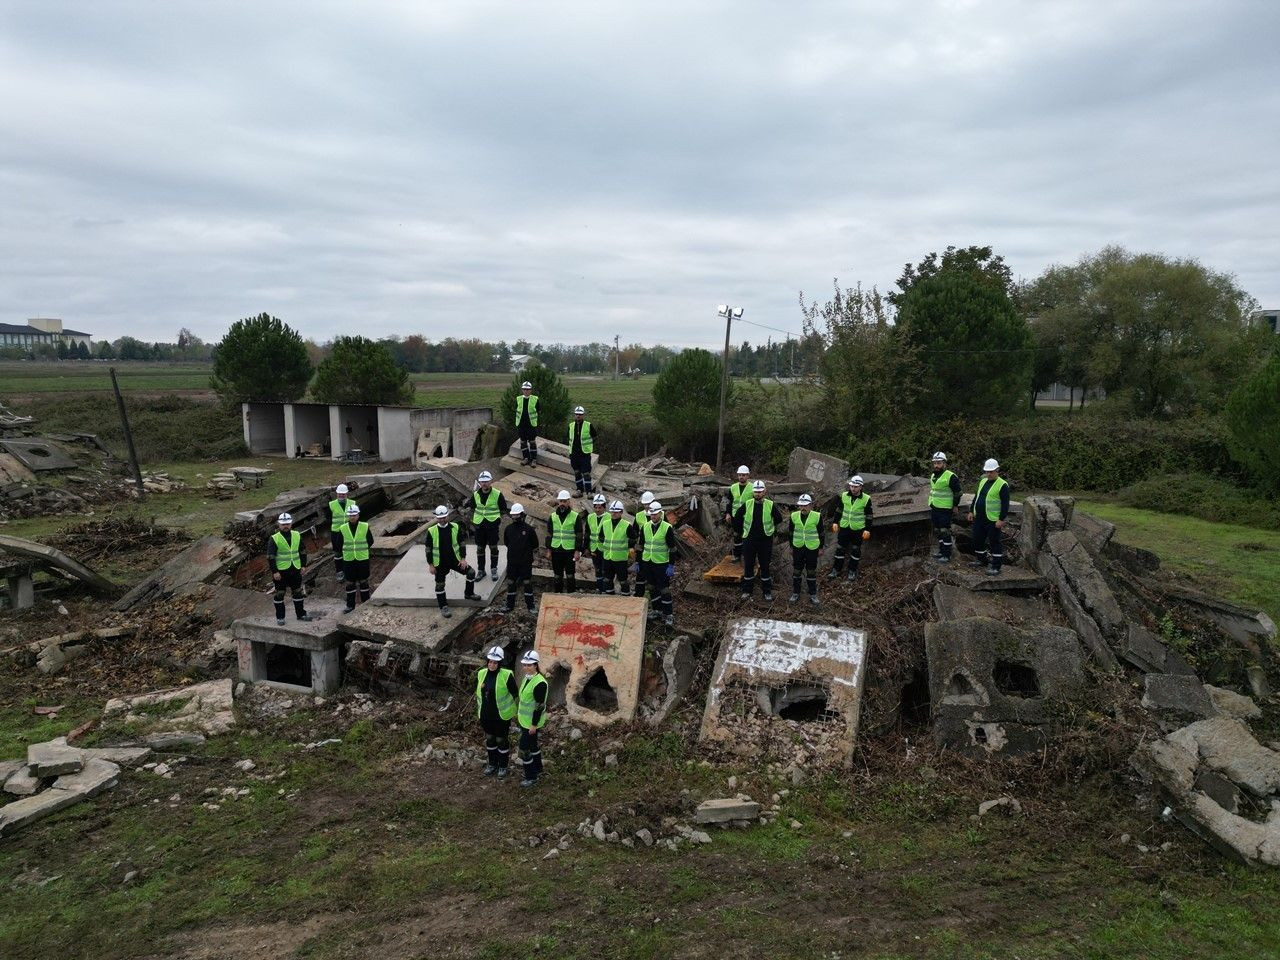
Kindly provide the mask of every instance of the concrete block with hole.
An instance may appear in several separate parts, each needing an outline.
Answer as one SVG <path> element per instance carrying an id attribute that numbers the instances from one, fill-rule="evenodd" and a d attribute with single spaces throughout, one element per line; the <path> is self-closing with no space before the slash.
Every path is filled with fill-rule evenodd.
<path id="1" fill-rule="evenodd" d="M 929 623 L 925 631 L 933 736 L 939 744 L 975 753 L 1016 752 L 1038 749 L 1046 742 L 1056 710 L 1075 698 L 1085 686 L 1084 651 L 1075 630 L 1046 624 L 1022 627 L 981 616 Z"/>
<path id="2" fill-rule="evenodd" d="M 291 603 L 287 603 L 287 618 L 284 625 L 277 625 L 274 615 L 246 617 L 235 621 L 232 628 L 237 647 L 240 679 L 301 692 L 327 695 L 336 692 L 341 682 L 341 641 L 340 620 L 345 603 L 312 598 L 307 601 L 308 611 L 314 619 L 308 622 L 295 620 Z"/>
<path id="3" fill-rule="evenodd" d="M 791 765 L 851 766 L 866 673 L 867 633 L 860 629 L 742 617 L 728 623 L 712 678 L 699 738 L 747 758 L 765 759 Z"/>
<path id="4" fill-rule="evenodd" d="M 582 592 L 573 594 L 544 593 L 540 601 L 534 644 L 541 657 L 542 671 L 548 678 L 551 707 L 563 706 L 571 719 L 594 726 L 635 719 L 638 704 L 644 651 L 648 603 L 644 598 L 607 596 Z"/>

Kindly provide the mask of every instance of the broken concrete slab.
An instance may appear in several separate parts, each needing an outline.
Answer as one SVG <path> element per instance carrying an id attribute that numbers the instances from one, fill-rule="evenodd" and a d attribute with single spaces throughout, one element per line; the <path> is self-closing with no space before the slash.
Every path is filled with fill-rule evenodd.
<path id="1" fill-rule="evenodd" d="M 67 745 L 64 737 L 52 741 L 29 745 L 27 752 L 27 763 L 33 776 L 40 778 L 76 773 L 82 769 L 84 761 L 80 750 Z"/>
<path id="2" fill-rule="evenodd" d="M 928 503 L 929 487 L 925 481 L 921 486 L 870 494 L 874 515 L 874 527 L 929 521 L 931 514 Z"/>
<path id="3" fill-rule="evenodd" d="M 407 606 L 436 606 L 435 579 L 429 571 L 424 552 L 415 550 L 404 556 L 374 591 L 369 602 L 374 605 Z M 445 580 L 445 594 L 450 606 L 486 607 L 501 593 L 505 593 L 506 546 L 498 546 L 498 564 L 499 578 L 496 582 L 487 574 L 483 580 L 477 579 L 474 586 L 477 597 L 469 599 L 465 596 L 466 580 L 464 575 L 455 571 L 448 574 Z"/>
<path id="4" fill-rule="evenodd" d="M 815 497 L 820 493 L 828 497 L 838 495 L 846 489 L 847 482 L 851 475 L 848 461 L 797 446 L 791 452 L 788 463 L 787 479 L 792 482 L 812 484 Z"/>
<path id="5" fill-rule="evenodd" d="M 32 439 L 0 439 L 0 448 L 15 458 L 27 469 L 38 472 L 76 469 L 78 463 L 56 444 L 37 438 Z"/>
<path id="6" fill-rule="evenodd" d="M 1256 719 L 1262 717 L 1262 711 L 1251 697 L 1233 691 L 1204 683 L 1204 688 L 1219 714 L 1241 720 Z"/>
<path id="7" fill-rule="evenodd" d="M 1201 719 L 1217 715 L 1217 709 L 1213 704 L 1203 684 L 1193 675 L 1146 674 L 1143 679 L 1144 688 L 1141 703 L 1143 708 L 1157 713 L 1171 720 L 1175 718 L 1180 723 L 1190 719 Z"/>
<path id="8" fill-rule="evenodd" d="M 695 665 L 692 640 L 687 636 L 676 636 L 667 645 L 660 655 L 661 680 L 658 685 L 661 699 L 647 717 L 651 725 L 658 726 L 664 722 L 684 698 L 692 684 Z"/>
<path id="9" fill-rule="evenodd" d="M 435 652 L 445 650 L 453 639 L 479 609 L 475 607 L 462 607 L 456 610 L 452 618 L 444 618 L 435 606 L 389 606 L 362 604 L 351 614 L 345 616 L 342 622 L 342 631 L 378 643 L 394 643 L 407 646 L 418 652 Z"/>
<path id="10" fill-rule="evenodd" d="M 1048 580 L 1024 568 L 1004 566 L 999 576 L 988 576 L 984 571 L 965 566 L 949 565 L 942 568 L 938 575 L 940 580 L 956 584 L 972 591 L 1001 592 L 1040 592 L 1048 587 Z"/>
<path id="11" fill-rule="evenodd" d="M 287 619 L 284 625 L 277 624 L 274 615 L 243 618 L 234 623 L 232 629 L 236 642 L 240 678 L 247 681 L 326 695 L 335 692 L 340 684 L 341 668 L 340 646 L 342 638 L 340 621 L 345 605 L 337 601 L 311 600 L 311 621 Z"/>
<path id="12" fill-rule="evenodd" d="M 119 591 L 119 587 L 110 580 L 53 547 L 20 538 L 0 535 L 0 552 L 24 558 L 43 568 L 58 570 L 82 582 L 92 591 L 99 594 L 111 594 Z"/>
<path id="13" fill-rule="evenodd" d="M 1115 534 L 1115 525 L 1085 512 L 1072 509 L 1069 528 L 1090 553 L 1096 557 L 1100 555 Z"/>
<path id="14" fill-rule="evenodd" d="M 1180 585 L 1147 578 L 1139 578 L 1139 582 L 1145 587 L 1165 597 L 1175 599 L 1195 608 L 1197 612 L 1216 624 L 1235 640 L 1245 644 L 1260 643 L 1273 640 L 1276 636 L 1276 626 L 1267 614 L 1207 595 Z"/>
<path id="15" fill-rule="evenodd" d="M 1049 533 L 1067 530 L 1074 512 L 1074 499 L 1069 497 L 1038 496 L 1025 497 L 1018 535 L 1018 540 L 1024 557 L 1029 557 L 1044 548 L 1045 540 Z"/>
<path id="16" fill-rule="evenodd" d="M 84 800 L 86 795 L 78 791 L 50 788 L 38 793 L 0 807 L 0 836 L 6 836 L 37 820 Z"/>
<path id="17" fill-rule="evenodd" d="M 980 617 L 925 625 L 925 635 L 934 741 L 973 753 L 1018 752 L 1040 748 L 1051 731 L 1052 704 L 1068 701 L 1084 688 L 1086 678 L 1080 641 L 1072 630 L 1047 624 L 1021 628 L 992 619 Z"/>
<path id="18" fill-rule="evenodd" d="M 148 746 L 133 747 L 127 746 L 120 747 L 80 748 L 86 762 L 90 760 L 103 760 L 124 767 L 136 766 L 152 754 L 153 750 Z"/>
<path id="19" fill-rule="evenodd" d="M 739 798 L 719 798 L 704 801 L 695 809 L 695 822 L 699 824 L 724 823 L 735 821 L 755 820 L 759 818 L 761 806 L 758 802 Z"/>
<path id="20" fill-rule="evenodd" d="M 23 762 L 19 769 L 8 776 L 4 783 L 4 791 L 14 796 L 29 796 L 35 794 L 40 788 L 40 778 L 33 774 L 31 767 Z"/>
<path id="21" fill-rule="evenodd" d="M 184 687 L 157 690 L 134 696 L 109 700 L 104 708 L 104 719 L 119 718 L 130 724 L 149 727 L 151 733 L 196 732 L 213 735 L 227 733 L 235 726 L 233 681 L 227 678 L 209 681 Z M 153 710 L 160 705 L 161 711 Z"/>
<path id="22" fill-rule="evenodd" d="M 1280 791 L 1280 754 L 1259 744 L 1244 722 L 1228 717 L 1214 717 L 1187 725 L 1169 734 L 1166 739 L 1197 757 L 1200 763 L 1222 774 L 1257 798 L 1266 798 Z"/>
<path id="23" fill-rule="evenodd" d="M 119 781 L 120 767 L 116 764 L 105 759 L 91 758 L 86 760 L 83 768 L 77 772 L 59 776 L 52 785 L 53 789 L 65 790 L 78 793 L 86 797 L 92 797 L 116 785 Z"/>
<path id="24" fill-rule="evenodd" d="M 429 528 L 435 525 L 436 519 L 430 511 L 402 511 L 395 510 L 382 512 L 370 522 L 370 532 L 374 538 L 374 545 L 370 550 L 372 556 L 403 556 L 414 545 L 422 543 L 427 536 Z"/>
<path id="25" fill-rule="evenodd" d="M 647 600 L 640 598 L 580 593 L 541 595 L 534 644 L 541 657 L 542 669 L 550 684 L 549 703 L 556 705 L 563 703 L 570 718 L 594 726 L 634 719 L 637 709 L 646 630 Z"/>
<path id="26" fill-rule="evenodd" d="M 986 617 L 1018 625 L 1031 625 L 1058 622 L 1060 615 L 1048 598 L 1040 594 L 1031 595 L 1011 591 L 975 590 L 949 583 L 939 582 L 934 585 L 933 599 L 938 618 L 943 621 L 958 620 L 973 617 Z"/>
<path id="27" fill-rule="evenodd" d="M 206 583 L 243 561 L 248 554 L 244 547 L 222 537 L 210 535 L 200 539 L 161 566 L 113 605 L 112 610 L 125 611 L 140 602 L 153 596 L 164 597 L 170 595 L 183 584 Z"/>
<path id="28" fill-rule="evenodd" d="M 27 767 L 25 760 L 17 759 L 16 760 L 0 761 L 0 787 L 13 775 Z"/>
<path id="29" fill-rule="evenodd" d="M 524 470 L 537 474 L 544 472 L 553 477 L 568 477 L 571 482 L 575 475 L 570 462 L 570 446 L 538 436 L 536 442 L 537 452 L 536 465 L 532 467 L 522 466 L 520 459 L 521 453 L 519 440 L 514 441 L 501 461 L 503 467 L 513 470 Z M 592 454 L 591 459 L 593 478 L 598 469 L 602 477 L 607 468 L 600 465 L 599 454 Z"/>
<path id="30" fill-rule="evenodd" d="M 715 667 L 700 732 L 700 739 L 746 755 L 762 755 L 787 763 L 850 766 L 856 739 L 867 656 L 866 631 L 834 626 L 742 617 L 728 623 Z"/>
<path id="31" fill-rule="evenodd" d="M 452 429 L 448 426 L 427 427 L 420 431 L 417 439 L 415 451 L 415 464 L 422 465 L 426 461 L 448 457 L 452 455 Z"/>
<path id="32" fill-rule="evenodd" d="M 1122 657 L 1130 664 L 1147 673 L 1194 675 L 1194 671 L 1178 653 L 1170 649 L 1166 643 L 1149 630 L 1135 623 L 1130 623 L 1121 650 Z"/>

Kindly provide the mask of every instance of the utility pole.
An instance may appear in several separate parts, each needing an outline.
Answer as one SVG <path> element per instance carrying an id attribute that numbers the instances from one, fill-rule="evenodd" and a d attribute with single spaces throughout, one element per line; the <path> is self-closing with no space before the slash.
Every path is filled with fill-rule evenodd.
<path id="1" fill-rule="evenodd" d="M 720 305 L 718 309 L 718 316 L 723 317 L 726 323 L 725 339 L 723 357 L 722 380 L 720 398 L 719 418 L 716 461 L 715 467 L 717 472 L 721 470 L 723 455 L 723 444 L 728 380 L 728 359 L 730 340 L 731 323 L 733 318 L 741 318 L 743 314 L 742 308 L 734 308 L 727 305 Z"/>
<path id="2" fill-rule="evenodd" d="M 145 492 L 135 448 L 124 404 L 117 380 L 115 367 L 109 369 L 115 397 L 129 456 L 133 471 L 139 499 L 145 499 Z"/>
<path id="3" fill-rule="evenodd" d="M 615 366 L 614 381 L 617 382 L 619 378 L 619 367 L 620 363 L 619 344 L 619 335 L 615 335 Z"/>

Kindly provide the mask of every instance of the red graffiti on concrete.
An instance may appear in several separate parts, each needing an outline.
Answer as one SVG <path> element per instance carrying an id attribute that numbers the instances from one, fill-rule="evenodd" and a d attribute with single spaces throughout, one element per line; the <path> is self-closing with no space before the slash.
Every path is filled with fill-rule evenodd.
<path id="1" fill-rule="evenodd" d="M 590 624 L 577 620 L 570 620 L 561 624 L 555 631 L 557 637 L 563 636 L 572 638 L 581 644 L 602 649 L 608 649 L 611 645 L 609 638 L 613 637 L 615 632 L 614 626 L 610 624 Z"/>

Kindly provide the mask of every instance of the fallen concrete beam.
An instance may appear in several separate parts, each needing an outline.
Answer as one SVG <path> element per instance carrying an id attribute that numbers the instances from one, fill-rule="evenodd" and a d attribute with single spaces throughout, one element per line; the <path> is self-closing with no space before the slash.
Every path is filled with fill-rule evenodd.
<path id="1" fill-rule="evenodd" d="M 154 597 L 166 597 L 185 584 L 206 583 L 243 561 L 247 555 L 245 548 L 220 536 L 212 535 L 200 539 L 161 566 L 114 604 L 112 610 L 125 611 L 142 601 Z"/>
<path id="2" fill-rule="evenodd" d="M 99 594 L 111 594 L 119 591 L 119 587 L 113 582 L 55 548 L 35 542 L 14 537 L 0 535 L 0 551 L 29 560 L 41 567 L 60 571 L 82 582 L 91 590 Z"/>

